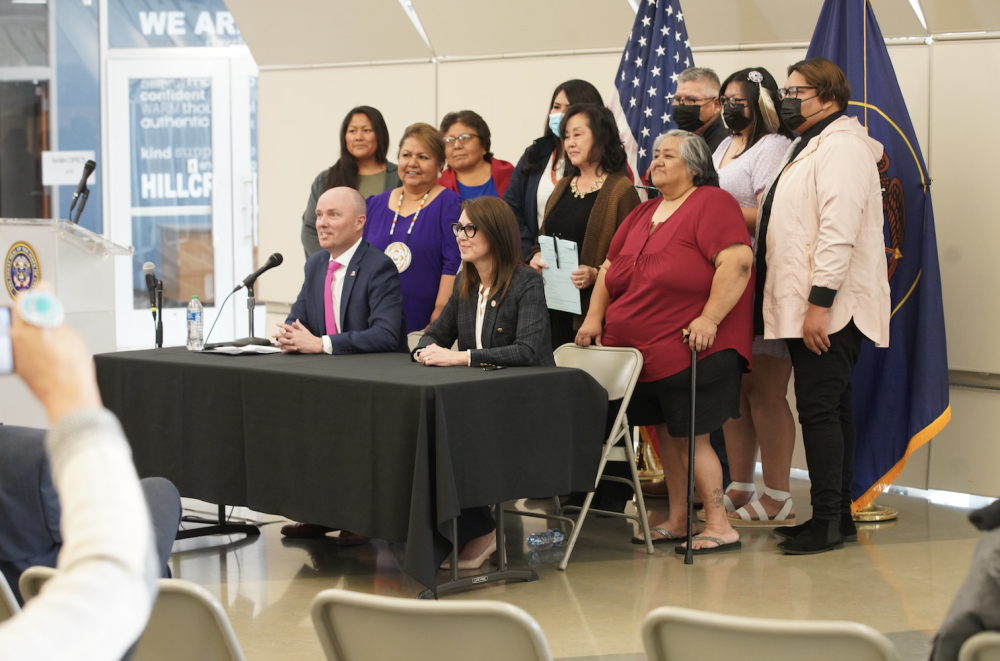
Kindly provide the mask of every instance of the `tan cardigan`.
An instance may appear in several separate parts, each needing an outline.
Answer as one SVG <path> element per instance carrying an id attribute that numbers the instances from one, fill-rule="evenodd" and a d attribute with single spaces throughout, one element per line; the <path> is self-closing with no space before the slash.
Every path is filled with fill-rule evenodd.
<path id="1" fill-rule="evenodd" d="M 598 268 L 604 263 L 612 240 L 617 229 L 632 210 L 640 204 L 640 198 L 630 180 L 624 173 L 617 172 L 608 174 L 598 194 L 589 218 L 580 253 L 580 264 Z M 564 194 L 572 194 L 569 189 L 573 177 L 564 177 L 556 185 L 547 203 L 540 235 L 548 235 L 547 231 L 549 214 Z M 582 292 L 581 308 L 582 314 L 575 319 L 574 327 L 579 327 L 587 313 L 592 288 Z M 534 253 L 539 249 L 536 242 Z"/>

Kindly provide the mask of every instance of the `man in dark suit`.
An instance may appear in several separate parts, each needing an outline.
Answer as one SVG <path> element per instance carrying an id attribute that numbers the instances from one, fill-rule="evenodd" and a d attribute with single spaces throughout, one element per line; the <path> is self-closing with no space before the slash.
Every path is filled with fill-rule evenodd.
<path id="1" fill-rule="evenodd" d="M 280 324 L 276 342 L 284 352 L 340 354 L 399 352 L 407 352 L 405 323 L 398 271 L 390 258 L 361 238 L 366 216 L 365 201 L 357 190 L 338 186 L 323 193 L 316 205 L 316 224 L 321 250 L 307 259 L 303 287 L 284 324 Z M 282 535 L 298 538 L 324 537 L 335 529 L 311 523 L 296 523 L 282 526 Z M 336 541 L 341 545 L 364 544 L 369 538 L 342 530 Z"/>
<path id="2" fill-rule="evenodd" d="M 322 250 L 306 260 L 304 285 L 284 324 L 278 324 L 277 344 L 285 352 L 341 354 L 356 353 L 407 352 L 405 324 L 398 272 L 391 259 L 361 238 L 366 216 L 365 202 L 358 191 L 344 186 L 327 190 L 316 203 L 316 227 Z"/>

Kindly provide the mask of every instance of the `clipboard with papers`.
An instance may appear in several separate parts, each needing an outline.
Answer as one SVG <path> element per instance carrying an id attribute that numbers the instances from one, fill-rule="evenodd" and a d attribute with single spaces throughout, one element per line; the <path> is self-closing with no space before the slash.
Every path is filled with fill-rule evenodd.
<path id="1" fill-rule="evenodd" d="M 543 262 L 549 267 L 542 272 L 548 309 L 558 310 L 579 315 L 582 311 L 580 290 L 576 288 L 571 279 L 572 272 L 580 267 L 576 242 L 543 235 L 538 237 Z"/>

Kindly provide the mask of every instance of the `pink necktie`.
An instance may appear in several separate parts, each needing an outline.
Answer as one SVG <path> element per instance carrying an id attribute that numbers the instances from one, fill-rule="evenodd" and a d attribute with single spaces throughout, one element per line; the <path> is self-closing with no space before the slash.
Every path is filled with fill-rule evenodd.
<path id="1" fill-rule="evenodd" d="M 337 329 L 334 311 L 332 293 L 332 284 L 334 276 L 334 272 L 342 265 L 336 261 L 329 261 L 328 270 L 325 281 L 325 311 L 326 335 L 332 335 L 338 333 Z"/>

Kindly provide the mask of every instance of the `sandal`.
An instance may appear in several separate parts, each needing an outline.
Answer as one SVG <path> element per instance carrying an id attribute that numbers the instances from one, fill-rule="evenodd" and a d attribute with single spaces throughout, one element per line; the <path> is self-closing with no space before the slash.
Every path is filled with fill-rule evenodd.
<path id="1" fill-rule="evenodd" d="M 742 545 L 740 540 L 730 543 L 726 543 L 721 539 L 709 536 L 701 535 L 695 535 L 692 541 L 699 540 L 711 541 L 717 545 L 714 547 L 705 547 L 692 549 L 692 555 L 703 555 L 736 550 L 740 549 Z M 687 549 L 679 546 L 674 548 L 677 554 L 686 554 Z"/>
<path id="2" fill-rule="evenodd" d="M 756 498 L 745 507 L 740 508 L 735 512 L 739 515 L 740 519 L 729 518 L 730 525 L 735 528 L 764 527 L 773 528 L 783 526 L 795 525 L 795 515 L 791 513 L 793 506 L 792 498 L 789 492 L 775 490 L 765 486 L 764 493 L 773 500 L 784 503 L 781 509 L 773 519 L 769 518 L 764 508 Z M 755 518 L 748 509 L 752 509 L 756 515 Z"/>
<path id="3" fill-rule="evenodd" d="M 756 489 L 754 483 L 744 483 L 733 481 L 726 489 L 726 494 L 731 490 L 747 491 L 752 493 L 751 501 L 756 500 Z M 724 495 L 723 498 L 726 512 L 732 512 L 737 511 L 737 509 L 728 495 Z M 698 521 L 706 521 L 706 513 L 702 510 L 697 513 Z"/>
<path id="4" fill-rule="evenodd" d="M 686 539 L 686 535 L 675 535 L 662 528 L 656 527 L 649 527 L 650 533 L 656 532 L 664 537 L 650 539 L 653 545 L 673 543 L 677 543 Z M 641 545 L 645 545 L 645 540 L 638 537 L 633 537 L 631 541 L 632 544 Z"/>

